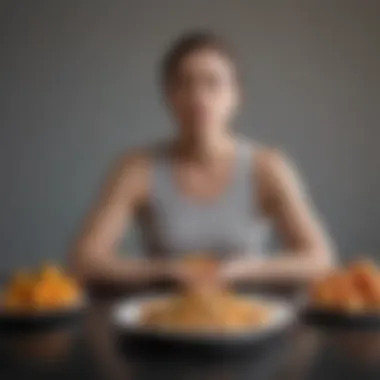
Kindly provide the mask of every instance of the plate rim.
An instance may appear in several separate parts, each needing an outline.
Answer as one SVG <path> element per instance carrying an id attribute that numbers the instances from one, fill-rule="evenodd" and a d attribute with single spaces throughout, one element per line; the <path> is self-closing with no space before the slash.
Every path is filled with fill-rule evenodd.
<path id="1" fill-rule="evenodd" d="M 129 323 L 121 324 L 117 317 L 117 312 L 124 307 L 130 307 L 136 302 L 140 304 L 145 301 L 163 298 L 164 299 L 177 294 L 175 293 L 156 294 L 158 293 L 129 297 L 117 302 L 112 306 L 110 315 L 111 323 L 118 331 L 131 333 L 135 335 L 156 337 L 167 340 L 171 340 L 209 342 L 230 342 L 235 340 L 242 341 L 249 341 L 259 339 L 262 337 L 268 336 L 291 325 L 297 318 L 297 311 L 295 305 L 283 298 L 252 293 L 245 294 L 243 293 L 238 293 L 239 296 L 253 300 L 261 300 L 268 303 L 282 308 L 284 314 L 279 323 L 275 320 L 268 324 L 255 329 L 244 329 L 240 331 L 224 332 L 193 332 L 181 330 L 176 330 L 162 329 L 146 326 L 139 325 L 138 323 Z"/>

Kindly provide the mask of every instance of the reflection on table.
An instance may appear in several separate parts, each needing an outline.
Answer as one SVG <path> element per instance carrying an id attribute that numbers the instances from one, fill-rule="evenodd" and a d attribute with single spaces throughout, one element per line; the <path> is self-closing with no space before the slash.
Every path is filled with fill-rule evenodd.
<path id="1" fill-rule="evenodd" d="M 352 331 L 322 331 L 299 324 L 285 334 L 268 341 L 265 344 L 217 353 L 159 345 L 144 346 L 144 342 L 135 342 L 130 339 L 124 339 L 115 332 L 109 317 L 110 309 L 114 303 L 113 299 L 103 298 L 93 303 L 83 321 L 65 327 L 32 334 L 12 334 L 1 331 L 0 348 L 0 367 L 2 379 L 24 378 L 29 380 L 35 378 L 74 379 L 78 378 L 115 380 L 122 379 L 180 379 L 188 380 L 213 379 L 217 380 L 260 379 L 276 380 L 359 379 L 363 380 L 378 379 L 380 375 L 380 333 Z"/>

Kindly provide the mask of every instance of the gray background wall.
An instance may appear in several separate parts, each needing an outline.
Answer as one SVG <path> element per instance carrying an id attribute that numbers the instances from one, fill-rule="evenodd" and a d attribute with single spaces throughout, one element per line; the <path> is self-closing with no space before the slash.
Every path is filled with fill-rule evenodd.
<path id="1" fill-rule="evenodd" d="M 246 105 L 239 124 L 245 133 L 266 143 L 279 146 L 292 156 L 304 174 L 314 199 L 344 256 L 361 251 L 380 255 L 380 223 L 379 128 L 380 6 L 377 0 L 254 1 L 232 0 L 207 1 L 201 0 L 123 0 L 56 0 L 0 1 L 0 250 L 2 271 L 20 264 L 33 264 L 44 258 L 62 258 L 111 161 L 121 152 L 129 147 L 147 143 L 170 133 L 171 128 L 156 85 L 156 64 L 168 43 L 181 32 L 200 26 L 215 30 L 227 36 L 238 48 L 246 74 Z"/>

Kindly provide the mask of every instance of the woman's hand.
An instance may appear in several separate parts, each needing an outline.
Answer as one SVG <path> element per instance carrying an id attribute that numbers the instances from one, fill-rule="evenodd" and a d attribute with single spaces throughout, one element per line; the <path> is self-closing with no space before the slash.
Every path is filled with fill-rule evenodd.
<path id="1" fill-rule="evenodd" d="M 218 261 L 206 258 L 192 258 L 176 261 L 170 264 L 169 271 L 169 276 L 181 285 L 189 289 L 208 289 L 220 286 L 222 278 L 221 273 L 221 265 Z"/>

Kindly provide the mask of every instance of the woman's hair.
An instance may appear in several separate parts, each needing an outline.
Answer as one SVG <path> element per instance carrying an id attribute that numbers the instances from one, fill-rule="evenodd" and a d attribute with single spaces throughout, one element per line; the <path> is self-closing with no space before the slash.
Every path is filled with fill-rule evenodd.
<path id="1" fill-rule="evenodd" d="M 184 35 L 177 40 L 168 51 L 164 57 L 162 64 L 161 79 L 164 87 L 168 87 L 176 78 L 180 64 L 186 57 L 195 52 L 201 50 L 209 50 L 217 53 L 226 58 L 235 66 L 237 66 L 235 55 L 227 43 L 221 37 L 209 32 L 197 32 L 193 33 L 189 33 Z"/>

